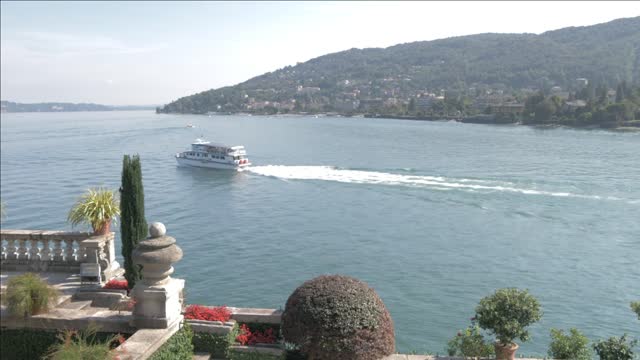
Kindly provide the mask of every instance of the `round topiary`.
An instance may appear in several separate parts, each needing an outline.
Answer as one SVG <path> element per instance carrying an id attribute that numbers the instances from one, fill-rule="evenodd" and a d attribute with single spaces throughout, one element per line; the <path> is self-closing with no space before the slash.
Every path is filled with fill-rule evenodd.
<path id="1" fill-rule="evenodd" d="M 379 296 L 365 283 L 351 277 L 338 275 L 322 275 L 304 283 L 294 291 L 287 301 L 282 317 L 282 330 L 285 341 L 298 346 L 302 352 L 307 355 L 309 360 L 374 360 L 392 354 L 395 348 L 394 330 L 391 316 Z"/>

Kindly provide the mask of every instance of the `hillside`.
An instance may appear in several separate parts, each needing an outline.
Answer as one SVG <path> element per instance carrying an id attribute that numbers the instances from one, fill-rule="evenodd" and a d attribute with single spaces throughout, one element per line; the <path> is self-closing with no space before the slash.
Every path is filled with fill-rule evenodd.
<path id="1" fill-rule="evenodd" d="M 576 78 L 586 78 L 592 83 L 613 87 L 622 80 L 632 83 L 640 81 L 640 17 L 615 20 L 607 23 L 584 27 L 572 27 L 539 34 L 482 34 L 403 44 L 385 48 L 353 49 L 319 57 L 294 66 L 289 66 L 251 79 L 238 85 L 210 90 L 182 98 L 158 109 L 159 112 L 196 113 L 217 112 L 256 112 L 353 111 L 366 107 L 368 102 L 375 101 L 391 106 L 426 92 L 436 93 L 443 89 L 473 96 L 490 91 L 518 92 L 538 89 L 547 90 L 555 86 L 568 90 L 574 89 Z"/>

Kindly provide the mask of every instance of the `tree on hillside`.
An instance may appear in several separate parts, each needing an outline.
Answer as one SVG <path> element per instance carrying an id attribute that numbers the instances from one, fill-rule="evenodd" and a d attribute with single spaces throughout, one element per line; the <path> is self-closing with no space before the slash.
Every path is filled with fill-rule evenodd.
<path id="1" fill-rule="evenodd" d="M 139 267 L 132 262 L 132 252 L 140 241 L 146 238 L 147 234 L 147 225 L 144 213 L 144 195 L 140 159 L 138 155 L 133 156 L 125 155 L 123 159 L 122 182 L 120 190 L 121 194 L 120 207 L 121 205 L 121 226 L 122 254 L 124 258 L 125 277 L 127 280 L 130 288 L 134 288 L 135 282 L 141 278 Z"/>

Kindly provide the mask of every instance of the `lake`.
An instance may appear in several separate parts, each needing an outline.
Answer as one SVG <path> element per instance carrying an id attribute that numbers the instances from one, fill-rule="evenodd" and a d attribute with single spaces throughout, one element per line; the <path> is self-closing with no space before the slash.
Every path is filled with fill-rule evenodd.
<path id="1" fill-rule="evenodd" d="M 543 320 L 531 327 L 532 341 L 522 344 L 518 354 L 546 355 L 550 328 L 577 327 L 592 339 L 640 332 L 640 324 L 628 305 L 640 297 L 640 134 L 636 133 L 484 125 L 360 118 L 161 115 L 147 112 L 16 113 L 1 115 L 1 198 L 8 208 L 4 228 L 72 230 L 65 220 L 70 206 L 90 186 L 119 187 L 123 154 L 141 154 L 147 221 L 162 221 L 186 254 L 173 275 L 187 280 L 187 302 L 219 305 L 280 308 L 297 285 L 318 275 L 340 273 L 357 277 L 376 289 L 394 318 L 398 351 L 445 353 L 446 342 L 468 324 L 480 299 L 501 287 L 526 288 L 542 302 Z M 239 173 L 176 166 L 174 155 L 200 136 L 212 141 L 246 146 L 253 169 Z"/>

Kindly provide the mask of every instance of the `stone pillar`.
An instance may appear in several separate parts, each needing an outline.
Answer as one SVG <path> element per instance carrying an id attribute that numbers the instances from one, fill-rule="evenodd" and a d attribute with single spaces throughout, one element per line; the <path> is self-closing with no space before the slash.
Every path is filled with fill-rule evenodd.
<path id="1" fill-rule="evenodd" d="M 78 256 L 83 259 L 79 262 L 92 263 L 96 263 L 100 264 L 102 276 L 102 280 L 106 282 L 118 275 L 120 268 L 120 264 L 115 260 L 114 241 L 114 234 L 112 231 L 111 233 L 104 235 L 93 236 L 87 239 L 80 241 L 81 254 Z"/>
<path id="2" fill-rule="evenodd" d="M 185 281 L 181 279 L 173 279 L 169 276 L 174 272 L 172 264 L 180 260 L 183 255 L 182 250 L 175 244 L 176 240 L 170 236 L 166 236 L 166 230 L 164 224 L 155 222 L 151 224 L 149 231 L 150 237 L 139 243 L 133 252 L 132 257 L 133 263 L 142 266 L 142 280 L 137 282 L 131 294 L 135 301 L 133 312 L 133 326 L 140 328 L 167 328 L 171 326 L 177 321 L 182 321 L 181 313 L 182 307 L 180 295 L 184 288 Z"/>

